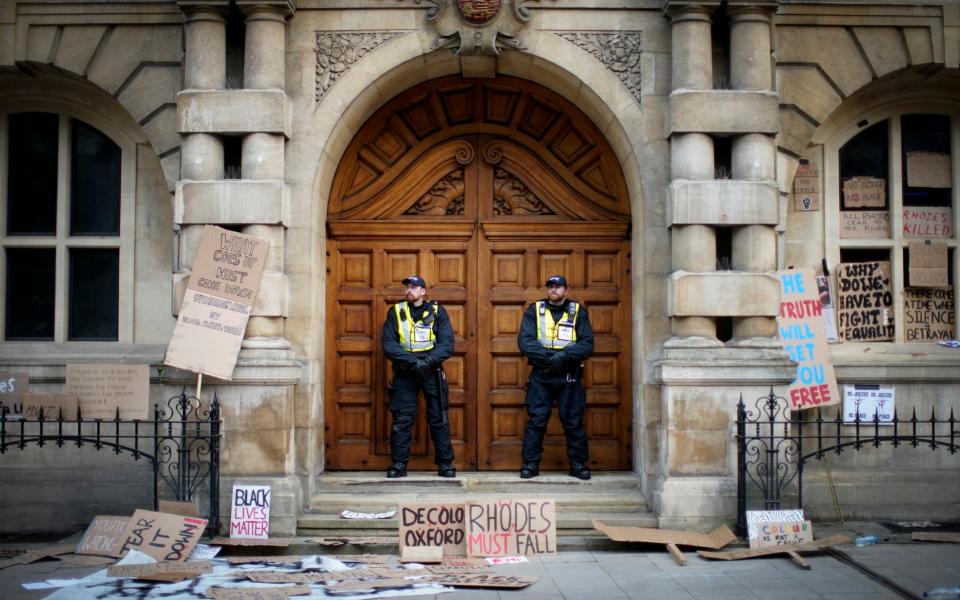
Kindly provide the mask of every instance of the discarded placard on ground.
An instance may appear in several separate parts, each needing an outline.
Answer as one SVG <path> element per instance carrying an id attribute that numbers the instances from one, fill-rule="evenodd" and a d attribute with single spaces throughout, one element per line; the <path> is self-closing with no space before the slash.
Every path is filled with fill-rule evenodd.
<path id="1" fill-rule="evenodd" d="M 125 534 L 130 518 L 126 516 L 113 516 L 103 515 L 94 517 L 76 548 L 75 554 L 92 555 L 119 558 L 121 554 L 121 548 L 125 540 Z"/>
<path id="2" fill-rule="evenodd" d="M 227 562 L 231 564 L 242 564 L 262 562 L 267 563 L 285 563 L 300 562 L 301 557 L 296 555 L 279 555 L 275 556 L 248 556 L 226 557 Z"/>
<path id="3" fill-rule="evenodd" d="M 376 571 L 369 569 L 352 569 L 347 571 L 313 572 L 301 572 L 293 573 L 278 571 L 269 571 L 263 570 L 234 572 L 236 576 L 243 577 L 259 583 L 321 583 L 327 581 L 338 581 L 358 579 L 375 578 L 380 576 Z"/>
<path id="4" fill-rule="evenodd" d="M 435 546 L 441 548 L 444 556 L 465 556 L 467 551 L 465 536 L 465 503 L 405 503 L 399 505 L 398 523 L 401 557 L 407 547 L 424 547 Z"/>
<path id="5" fill-rule="evenodd" d="M 466 506 L 466 520 L 467 552 L 468 556 L 494 556 L 552 554 L 556 554 L 556 505 L 554 499 L 532 499 L 516 500 L 511 499 L 486 502 L 467 501 Z"/>
<path id="6" fill-rule="evenodd" d="M 211 588 L 206 591 L 206 596 L 215 600 L 284 600 L 290 596 L 309 595 L 311 592 L 309 587 L 304 585 L 261 588 L 229 588 L 217 587 Z"/>
<path id="7" fill-rule="evenodd" d="M 210 541 L 210 545 L 233 546 L 241 546 L 245 547 L 252 546 L 275 547 L 289 547 L 293 542 L 293 538 L 269 538 L 265 539 L 249 538 L 236 538 L 216 537 Z"/>
<path id="8" fill-rule="evenodd" d="M 198 542 L 206 527 L 207 520 L 138 509 L 130 519 L 124 534 L 124 541 L 120 550 L 122 554 L 132 549 L 138 550 L 159 561 L 184 561 Z"/>
<path id="9" fill-rule="evenodd" d="M 347 510 L 343 510 L 340 515 L 341 518 L 348 519 L 357 519 L 359 520 L 370 519 L 374 520 L 379 519 L 390 519 L 397 515 L 395 510 L 377 513 L 358 512 Z"/>
<path id="10" fill-rule="evenodd" d="M 913 532 L 911 538 L 914 541 L 946 542 L 949 543 L 960 543 L 960 532 L 944 532 Z"/>
<path id="11" fill-rule="evenodd" d="M 401 546 L 400 557 L 400 562 L 405 563 L 442 563 L 444 550 L 442 546 Z"/>
<path id="12" fill-rule="evenodd" d="M 230 539 L 268 539 L 269 531 L 271 499 L 271 485 L 246 485 L 234 484 L 232 491 L 232 499 L 230 529 Z"/>
<path id="13" fill-rule="evenodd" d="M 366 581 L 354 580 L 341 581 L 327 587 L 329 590 L 339 592 L 354 591 L 375 590 L 395 588 L 407 588 L 419 582 L 415 580 L 406 579 L 401 577 L 396 578 L 365 580 Z M 431 579 L 422 583 L 433 583 Z"/>
<path id="14" fill-rule="evenodd" d="M 142 564 L 114 565 L 107 568 L 107 575 L 111 577 L 131 577 L 135 578 L 162 573 L 192 573 L 198 575 L 212 572 L 212 564 L 208 561 L 191 561 L 187 562 L 177 561 L 161 561 L 161 562 Z"/>
<path id="15" fill-rule="evenodd" d="M 748 539 L 752 541 L 757 537 L 759 525 L 764 523 L 785 522 L 796 523 L 805 521 L 803 510 L 799 509 L 793 510 L 762 510 L 746 511 L 746 517 L 748 533 Z"/>
<path id="16" fill-rule="evenodd" d="M 486 564 L 491 565 L 518 564 L 530 561 L 524 556 L 502 556 L 500 557 L 488 557 L 483 559 Z"/>
<path id="17" fill-rule="evenodd" d="M 111 557 L 90 555 L 66 554 L 68 555 L 59 555 L 58 558 L 65 564 L 73 566 L 92 567 L 102 567 L 116 562 L 115 558 Z"/>
<path id="18" fill-rule="evenodd" d="M 325 537 L 308 539 L 307 542 L 325 546 L 360 545 L 395 545 L 399 543 L 399 537 L 385 537 Z"/>
<path id="19" fill-rule="evenodd" d="M 817 551 L 829 547 L 849 542 L 850 537 L 838 534 L 823 539 L 805 543 L 766 547 L 725 551 L 698 550 L 698 554 L 706 558 L 721 560 L 736 560 L 794 552 Z"/>
<path id="20" fill-rule="evenodd" d="M 750 541 L 750 548 L 757 548 L 813 542 L 813 530 L 811 520 L 801 522 L 778 522 L 758 524 L 758 536 Z"/>
<path id="21" fill-rule="evenodd" d="M 474 565 L 458 565 L 454 566 L 440 564 L 442 565 L 432 565 L 427 567 L 427 570 L 434 574 L 467 573 L 482 573 L 491 571 L 491 568 L 489 564 Z"/>
<path id="22" fill-rule="evenodd" d="M 390 557 L 386 555 L 372 554 L 363 554 L 345 555 L 338 554 L 334 555 L 330 555 L 330 557 L 343 562 L 359 562 L 377 564 L 386 564 Z"/>
<path id="23" fill-rule="evenodd" d="M 183 516 L 200 517 L 199 510 L 195 501 L 181 501 L 159 500 L 158 506 L 159 512 L 179 515 Z"/>
<path id="24" fill-rule="evenodd" d="M 539 579 L 534 576 L 520 576 L 474 573 L 462 573 L 460 574 L 442 574 L 436 575 L 431 579 L 435 583 L 454 587 L 487 588 L 518 589 L 530 586 Z"/>
<path id="25" fill-rule="evenodd" d="M 624 526 L 610 526 L 596 520 L 592 520 L 593 526 L 614 541 L 625 542 L 660 543 L 664 544 L 677 563 L 682 566 L 688 561 L 677 546 L 681 545 L 710 548 L 720 548 L 735 540 L 737 536 L 725 525 L 721 525 L 708 534 L 693 532 Z"/>
<path id="26" fill-rule="evenodd" d="M 221 547 L 198 543 L 191 552 L 187 560 L 202 560 L 211 559 L 217 556 L 223 548 Z"/>

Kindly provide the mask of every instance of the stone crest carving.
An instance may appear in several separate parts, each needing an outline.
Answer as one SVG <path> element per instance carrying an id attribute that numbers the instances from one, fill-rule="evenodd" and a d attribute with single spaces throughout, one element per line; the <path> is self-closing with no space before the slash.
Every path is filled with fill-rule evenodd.
<path id="1" fill-rule="evenodd" d="M 524 5 L 533 0 L 417 0 L 417 4 L 427 4 L 427 20 L 435 29 L 439 36 L 433 43 L 432 48 L 437 49 L 454 45 L 456 54 L 463 56 L 474 55 L 498 56 L 502 48 L 525 49 L 527 45 L 517 36 L 530 20 L 530 15 Z"/>
<path id="2" fill-rule="evenodd" d="M 316 86 L 315 101 L 319 101 L 345 72 L 349 70 L 357 61 L 374 49 L 389 41 L 406 33 L 406 31 L 320 31 L 316 32 Z"/>
<path id="3" fill-rule="evenodd" d="M 619 78 L 637 102 L 641 103 L 641 58 L 642 48 L 640 31 L 623 31 L 621 32 L 553 32 L 558 36 L 574 44 L 593 55 Z"/>

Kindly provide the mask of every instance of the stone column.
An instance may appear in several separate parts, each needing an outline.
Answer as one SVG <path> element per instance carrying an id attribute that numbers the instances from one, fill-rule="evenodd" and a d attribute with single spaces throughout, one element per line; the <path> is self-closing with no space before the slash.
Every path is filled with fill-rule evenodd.
<path id="1" fill-rule="evenodd" d="M 669 2 L 665 10 L 671 21 L 672 43 L 672 81 L 674 90 L 710 90 L 713 86 L 711 29 L 712 7 L 694 3 Z M 687 224 L 673 226 L 671 232 L 672 254 L 672 267 L 673 271 L 710 272 L 716 269 L 716 240 L 715 231 L 712 225 Z M 671 138 L 671 180 L 712 180 L 714 176 L 713 138 L 707 133 L 674 133 Z M 713 318 L 697 316 L 672 316 L 671 331 L 673 339 L 700 340 L 708 345 L 716 345 L 716 326 Z"/>
<path id="2" fill-rule="evenodd" d="M 771 52 L 770 19 L 772 12 L 769 2 L 734 4 L 728 5 L 731 27 L 730 54 L 731 83 L 735 90 L 752 91 L 768 91 L 772 89 L 773 67 Z M 776 231 L 772 225 L 749 224 L 734 228 L 732 236 L 732 261 L 734 270 L 758 273 L 773 272 L 776 268 Z M 776 147 L 773 136 L 760 133 L 745 133 L 732 139 L 732 176 L 733 180 L 775 182 Z M 767 317 L 748 317 L 734 318 L 732 344 L 768 346 L 777 333 L 775 319 Z"/>

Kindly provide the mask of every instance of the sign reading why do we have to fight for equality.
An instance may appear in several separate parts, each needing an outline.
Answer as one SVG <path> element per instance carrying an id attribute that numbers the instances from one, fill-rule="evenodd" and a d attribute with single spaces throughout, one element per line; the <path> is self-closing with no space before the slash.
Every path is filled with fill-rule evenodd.
<path id="1" fill-rule="evenodd" d="M 798 362 L 796 378 L 790 385 L 788 394 L 791 408 L 799 410 L 836 404 L 841 401 L 829 352 L 822 312 L 822 303 L 814 272 L 811 268 L 777 272 L 781 287 L 781 300 L 779 314 L 777 319 L 780 337 L 791 360 Z"/>
<path id="2" fill-rule="evenodd" d="M 229 380 L 232 376 L 248 319 L 258 292 L 269 244 L 267 240 L 208 225 L 204 228 L 185 295 L 180 309 L 177 323 L 168 347 L 164 362 L 168 365 Z"/>

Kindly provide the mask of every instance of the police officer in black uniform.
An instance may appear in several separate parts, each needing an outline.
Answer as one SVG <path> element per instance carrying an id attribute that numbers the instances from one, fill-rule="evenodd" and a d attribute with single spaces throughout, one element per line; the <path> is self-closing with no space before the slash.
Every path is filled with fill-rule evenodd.
<path id="1" fill-rule="evenodd" d="M 567 298 L 567 281 L 563 275 L 553 275 L 546 282 L 548 297 L 531 305 L 526 309 L 518 335 L 518 347 L 532 367 L 527 385 L 525 402 L 528 416 L 523 440 L 521 478 L 527 479 L 537 476 L 543 452 L 543 441 L 554 398 L 558 402 L 560 420 L 565 432 L 571 476 L 584 480 L 590 479 L 591 475 L 588 466 L 588 445 L 583 419 L 586 402 L 586 394 L 581 381 L 583 370 L 582 362 L 594 352 L 594 341 L 592 329 L 586 308 Z"/>
<path id="2" fill-rule="evenodd" d="M 454 455 L 450 439 L 450 429 L 447 409 L 448 389 L 442 363 L 453 354 L 454 346 L 453 332 L 446 310 L 436 302 L 426 300 L 426 282 L 418 274 L 403 279 L 406 300 L 391 307 L 382 328 L 381 341 L 384 352 L 393 365 L 394 376 L 388 390 L 389 406 L 393 416 L 391 435 L 391 455 L 392 463 L 387 472 L 387 478 L 405 477 L 414 423 L 416 418 L 418 392 L 422 390 L 426 401 L 427 416 L 439 477 L 455 477 Z"/>

